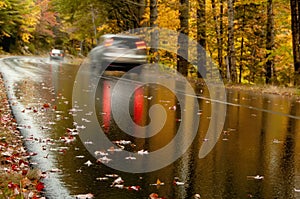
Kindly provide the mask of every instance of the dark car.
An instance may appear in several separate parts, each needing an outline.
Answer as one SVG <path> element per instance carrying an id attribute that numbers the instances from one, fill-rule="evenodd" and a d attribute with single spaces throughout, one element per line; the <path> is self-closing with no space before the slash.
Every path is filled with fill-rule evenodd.
<path id="1" fill-rule="evenodd" d="M 111 70 L 128 71 L 133 68 L 140 65 L 147 63 L 146 47 L 146 43 L 137 36 L 120 35 L 110 34 L 106 34 L 101 37 L 99 46 L 96 47 L 91 50 L 90 55 L 91 59 L 91 63 L 93 67 L 102 67 L 106 70 Z"/>
<path id="2" fill-rule="evenodd" d="M 54 60 L 52 59 L 59 60 L 63 60 L 65 55 L 64 51 L 59 49 L 52 49 L 50 53 L 49 52 L 50 56 L 50 60 Z"/>

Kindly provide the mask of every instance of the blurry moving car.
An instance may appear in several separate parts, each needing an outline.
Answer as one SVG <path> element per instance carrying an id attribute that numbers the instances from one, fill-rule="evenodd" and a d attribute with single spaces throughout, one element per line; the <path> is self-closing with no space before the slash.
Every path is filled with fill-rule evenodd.
<path id="1" fill-rule="evenodd" d="M 57 60 L 63 60 L 65 55 L 63 50 L 56 49 L 52 49 L 50 53 L 50 60 L 56 59 Z"/>
<path id="2" fill-rule="evenodd" d="M 106 70 L 113 70 L 128 71 L 133 68 L 140 65 L 147 63 L 146 47 L 146 43 L 137 36 L 120 35 L 120 34 L 114 35 L 116 34 L 105 34 L 100 39 L 100 44 L 96 47 L 91 50 L 90 54 L 92 67 L 101 67 Z"/>

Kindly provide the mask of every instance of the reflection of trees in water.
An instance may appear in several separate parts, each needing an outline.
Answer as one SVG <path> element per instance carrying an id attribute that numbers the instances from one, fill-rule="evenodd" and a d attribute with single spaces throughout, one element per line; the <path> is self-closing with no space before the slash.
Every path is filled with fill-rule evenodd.
<path id="1" fill-rule="evenodd" d="M 297 166 L 295 163 L 295 152 L 296 154 L 295 148 L 296 144 L 295 143 L 296 133 L 295 128 L 296 120 L 291 118 L 288 118 L 286 133 L 286 138 L 285 136 L 284 144 L 280 166 L 282 174 L 282 179 L 279 183 L 283 185 L 279 187 L 282 189 L 281 191 L 281 197 L 288 197 L 292 198 L 294 195 L 293 193 L 294 191 L 295 169 Z M 296 111 L 294 108 L 294 106 L 290 106 L 290 112 L 289 110 L 290 115 L 296 115 Z"/>

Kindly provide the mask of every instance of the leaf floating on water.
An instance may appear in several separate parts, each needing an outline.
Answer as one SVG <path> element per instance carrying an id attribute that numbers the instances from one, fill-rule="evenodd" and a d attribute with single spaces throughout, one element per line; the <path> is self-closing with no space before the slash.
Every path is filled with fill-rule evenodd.
<path id="1" fill-rule="evenodd" d="M 99 177 L 95 179 L 99 181 L 104 181 L 110 179 L 107 177 Z"/>
<path id="2" fill-rule="evenodd" d="M 111 159 L 106 156 L 105 156 L 103 157 L 102 157 L 98 159 L 97 160 L 98 163 L 105 163 L 103 164 L 108 163 L 113 160 Z"/>
<path id="3" fill-rule="evenodd" d="M 53 168 L 49 171 L 55 173 L 63 171 L 57 168 Z"/>
<path id="4" fill-rule="evenodd" d="M 157 186 L 164 185 L 164 182 L 161 182 L 158 178 L 156 182 L 157 183 L 149 184 L 152 186 Z"/>
<path id="5" fill-rule="evenodd" d="M 298 189 L 294 188 L 295 193 L 296 192 L 300 192 L 300 189 Z"/>
<path id="6" fill-rule="evenodd" d="M 177 107 L 176 106 L 176 105 L 169 107 L 169 110 L 174 110 L 175 111 Z"/>
<path id="7" fill-rule="evenodd" d="M 75 128 L 68 128 L 66 129 L 68 133 L 78 132 L 79 131 Z"/>
<path id="8" fill-rule="evenodd" d="M 149 196 L 150 199 L 166 199 L 163 197 L 158 197 L 160 196 L 156 193 L 151 193 Z"/>
<path id="9" fill-rule="evenodd" d="M 79 126 L 76 126 L 77 129 L 83 129 L 87 128 L 83 125 Z"/>
<path id="10" fill-rule="evenodd" d="M 124 158 L 127 160 L 136 160 L 136 157 L 132 156 L 129 156 Z"/>
<path id="11" fill-rule="evenodd" d="M 247 176 L 248 179 L 263 180 L 264 178 L 264 176 L 258 175 L 255 176 Z"/>
<path id="12" fill-rule="evenodd" d="M 125 182 L 124 181 L 121 177 L 118 177 L 118 178 L 114 180 L 111 186 L 112 187 L 117 186 L 115 185 L 119 185 Z"/>
<path id="13" fill-rule="evenodd" d="M 86 156 L 81 155 L 77 155 L 79 156 L 75 156 L 77 157 L 75 158 L 82 159 Z"/>
<path id="14" fill-rule="evenodd" d="M 83 164 L 87 165 L 88 167 L 91 166 L 93 163 L 89 160 Z"/>
<path id="15" fill-rule="evenodd" d="M 90 116 L 94 113 L 91 111 L 85 114 L 86 116 Z"/>
<path id="16" fill-rule="evenodd" d="M 115 178 L 119 177 L 119 175 L 115 174 L 105 174 L 106 177 Z"/>
<path id="17" fill-rule="evenodd" d="M 147 100 L 152 100 L 153 96 L 150 96 L 145 98 L 149 99 Z"/>
<path id="18" fill-rule="evenodd" d="M 82 118 L 82 121 L 87 123 L 91 122 L 91 121 L 85 118 Z"/>
<path id="19" fill-rule="evenodd" d="M 139 186 L 129 186 L 125 188 L 129 190 L 140 191 L 141 189 L 141 187 Z"/>
<path id="20" fill-rule="evenodd" d="M 94 198 L 94 195 L 90 193 L 86 194 L 80 194 L 75 196 L 76 199 L 90 199 Z"/>
<path id="21" fill-rule="evenodd" d="M 95 151 L 94 154 L 96 155 L 105 156 L 109 155 L 109 154 L 103 151 Z"/>
<path id="22" fill-rule="evenodd" d="M 81 109 L 79 109 L 73 108 L 68 111 L 70 112 L 79 112 L 83 110 Z"/>
<path id="23" fill-rule="evenodd" d="M 146 150 L 142 150 L 144 149 L 140 150 L 137 152 L 139 155 L 145 155 L 150 153 Z"/>
<path id="24" fill-rule="evenodd" d="M 173 181 L 174 186 L 175 185 L 182 186 L 180 185 L 185 185 L 185 182 L 183 182 L 179 181 L 179 178 L 177 177 L 175 177 Z"/>
<path id="25" fill-rule="evenodd" d="M 113 143 L 117 144 L 126 145 L 131 144 L 131 141 L 124 140 L 121 140 L 117 141 L 113 141 Z"/>
<path id="26" fill-rule="evenodd" d="M 85 141 L 84 144 L 87 145 L 92 145 L 94 143 L 91 141 Z"/>
<path id="27" fill-rule="evenodd" d="M 107 151 L 112 152 L 120 152 L 124 150 L 120 148 L 109 147 L 111 148 L 107 149 Z"/>
<path id="28" fill-rule="evenodd" d="M 76 139 L 76 137 L 69 135 L 71 136 L 65 137 L 61 137 L 61 139 L 59 139 L 63 142 L 67 144 L 75 141 Z"/>
<path id="29" fill-rule="evenodd" d="M 124 185 L 122 184 L 117 184 L 113 186 L 110 187 L 120 188 L 118 189 L 123 189 L 124 187 Z"/>
<path id="30" fill-rule="evenodd" d="M 275 144 L 279 144 L 284 142 L 277 139 L 273 139 L 273 143 Z"/>

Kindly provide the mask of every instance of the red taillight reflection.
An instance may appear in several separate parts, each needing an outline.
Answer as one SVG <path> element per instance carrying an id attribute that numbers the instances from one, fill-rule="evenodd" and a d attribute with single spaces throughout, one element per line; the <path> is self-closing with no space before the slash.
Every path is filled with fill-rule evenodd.
<path id="1" fill-rule="evenodd" d="M 143 90 L 142 88 L 138 88 L 138 90 L 137 88 L 134 94 L 134 122 L 139 125 L 142 125 L 143 119 L 144 102 Z"/>
<path id="2" fill-rule="evenodd" d="M 103 102 L 102 100 L 103 106 L 103 118 L 104 132 L 107 133 L 109 132 L 111 116 L 111 93 L 110 84 L 108 82 L 104 81 L 103 84 Z"/>

